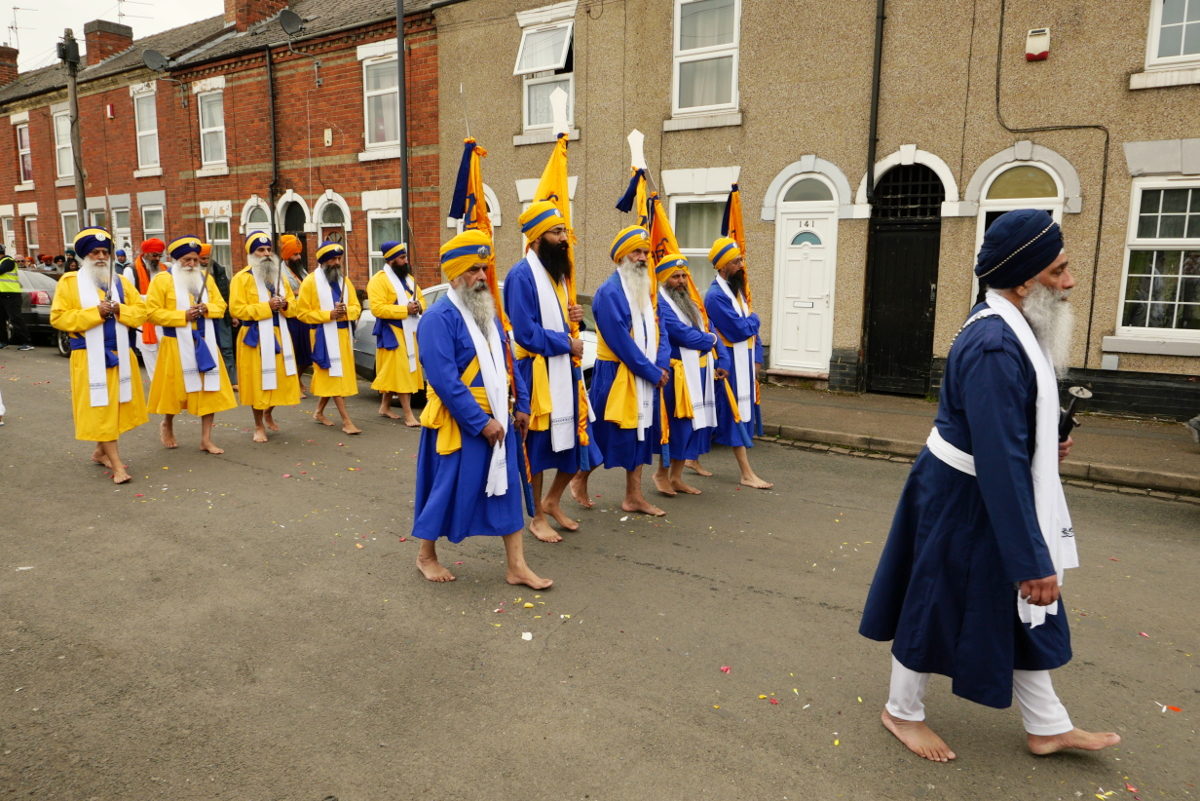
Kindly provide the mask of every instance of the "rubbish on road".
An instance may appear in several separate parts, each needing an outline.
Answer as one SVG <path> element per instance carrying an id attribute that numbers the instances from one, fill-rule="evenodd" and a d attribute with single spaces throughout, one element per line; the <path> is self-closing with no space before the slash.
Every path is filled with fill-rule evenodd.
<path id="1" fill-rule="evenodd" d="M 534 603 L 532 603 L 528 602 L 524 603 L 523 608 L 526 608 L 531 609 L 535 607 Z"/>
<path id="2" fill-rule="evenodd" d="M 771 704 L 774 705 L 778 705 L 779 701 L 775 698 L 770 698 L 772 699 L 769 699 Z"/>
<path id="3" fill-rule="evenodd" d="M 20 571 L 31 570 L 35 568 L 35 566 L 24 566 L 16 568 L 16 571 Z"/>
<path id="4" fill-rule="evenodd" d="M 455 565 L 462 565 L 464 564 L 463 561 L 457 561 L 456 560 Z"/>
<path id="5" fill-rule="evenodd" d="M 720 666 L 720 671 L 728 675 L 731 671 L 731 667 L 729 666 Z"/>
<path id="6" fill-rule="evenodd" d="M 621 517 L 619 522 L 624 522 L 628 520 L 629 519 L 628 515 Z"/>
<path id="7" fill-rule="evenodd" d="M 522 635 L 522 639 L 526 641 L 530 641 L 534 638 L 532 632 L 524 632 Z"/>
<path id="8" fill-rule="evenodd" d="M 1150 635 L 1145 632 L 1139 632 L 1139 635 L 1143 637 L 1147 637 L 1147 639 Z"/>

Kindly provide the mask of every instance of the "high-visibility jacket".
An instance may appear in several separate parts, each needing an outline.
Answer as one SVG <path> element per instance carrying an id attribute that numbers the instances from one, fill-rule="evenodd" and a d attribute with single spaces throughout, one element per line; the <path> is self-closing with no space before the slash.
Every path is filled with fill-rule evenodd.
<path id="1" fill-rule="evenodd" d="M 0 292 L 17 293 L 22 291 L 19 280 L 16 263 L 11 257 L 5 256 L 0 256 L 0 276 Z"/>

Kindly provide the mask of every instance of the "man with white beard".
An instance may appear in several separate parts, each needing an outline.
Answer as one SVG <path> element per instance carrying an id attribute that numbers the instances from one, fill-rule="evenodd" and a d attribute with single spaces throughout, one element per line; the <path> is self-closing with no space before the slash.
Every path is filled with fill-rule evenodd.
<path id="1" fill-rule="evenodd" d="M 140 372 L 131 349 L 134 333 L 146 320 L 146 311 L 141 297 L 133 283 L 116 273 L 110 261 L 112 237 L 105 229 L 89 228 L 79 232 L 74 241 L 74 250 L 83 261 L 80 270 L 63 276 L 58 283 L 51 309 L 50 321 L 54 327 L 68 333 L 71 352 L 70 364 L 73 411 L 76 439 L 97 442 L 92 460 L 111 469 L 114 483 L 122 484 L 131 480 L 117 448 L 119 435 L 148 421 Z"/>
<path id="2" fill-rule="evenodd" d="M 272 414 L 275 407 L 295 405 L 300 402 L 299 371 L 287 322 L 296 315 L 294 295 L 286 276 L 286 269 L 272 252 L 270 237 L 263 233 L 254 233 L 245 241 L 249 266 L 234 276 L 230 288 L 230 308 L 234 319 L 240 321 L 236 358 L 240 402 L 252 407 L 254 419 L 253 442 L 264 443 L 268 438 L 267 431 L 279 431 Z"/>
<path id="3" fill-rule="evenodd" d="M 380 415 L 393 419 L 402 419 L 390 409 L 393 394 L 399 396 L 406 426 L 414 428 L 421 426 L 411 409 L 411 395 L 423 388 L 415 335 L 420 316 L 426 307 L 424 297 L 411 272 L 405 243 L 389 241 L 380 245 L 385 266 L 370 279 L 367 289 L 369 304 L 376 320 L 373 331 L 376 341 L 376 375 L 371 387 L 381 393 Z"/>
<path id="4" fill-rule="evenodd" d="M 917 755 L 940 763 L 956 758 L 953 750 L 925 724 L 923 699 L 930 672 L 949 676 L 954 694 L 994 708 L 1008 708 L 1016 696 L 1032 753 L 1044 755 L 1067 749 L 1099 750 L 1121 741 L 1114 733 L 1091 733 L 1075 728 L 1054 690 L 1049 672 L 1072 658 L 1067 613 L 1060 591 L 1064 570 L 1078 566 L 1074 532 L 1058 472 L 1058 463 L 1067 456 L 1073 440 L 1058 443 L 1059 401 L 1055 368 L 1063 368 L 1071 334 L 1070 289 L 1074 286 L 1059 227 L 1047 211 L 1017 210 L 1001 215 L 987 231 L 974 272 L 991 288 L 951 345 L 934 427 L 910 473 L 866 603 L 859 633 L 874 640 L 893 640 L 890 695 L 881 717 L 884 726 Z"/>
<path id="5" fill-rule="evenodd" d="M 626 487 L 622 510 L 660 516 L 666 513 L 646 500 L 641 489 L 642 465 L 652 464 L 655 451 L 659 449 L 662 421 L 660 392 L 669 381 L 670 349 L 668 339 L 655 312 L 648 263 L 651 245 L 649 233 L 642 226 L 629 226 L 618 233 L 609 252 L 618 269 L 596 290 L 592 306 L 597 328 L 597 358 L 594 367 L 589 397 L 597 416 L 594 426 L 596 444 L 600 447 L 605 469 L 620 467 L 626 470 Z"/>
<path id="6" fill-rule="evenodd" d="M 504 541 L 507 559 L 506 582 L 547 589 L 553 581 L 537 576 L 525 562 L 522 539 L 524 524 L 519 449 L 529 426 L 529 394 L 520 374 L 509 371 L 511 360 L 508 339 L 498 316 L 493 274 L 489 283 L 490 236 L 472 228 L 450 240 L 440 248 L 440 265 L 451 285 L 449 292 L 423 315 L 416 337 L 428 387 L 417 461 L 413 537 L 422 541 L 416 563 L 424 578 L 434 582 L 454 581 L 456 577 L 437 560 L 436 541 L 444 536 L 455 544 L 470 536 L 500 536 Z"/>
<path id="7" fill-rule="evenodd" d="M 344 398 L 358 394 L 350 322 L 360 319 L 361 307 L 354 286 L 344 274 L 344 246 L 327 240 L 318 250 L 316 256 L 319 266 L 303 280 L 296 303 L 297 318 L 312 326 L 311 343 L 314 374 L 311 385 L 312 393 L 320 398 L 314 417 L 315 422 L 328 426 L 335 424 L 323 414 L 331 396 L 341 417 L 343 432 L 350 435 L 362 433 L 349 418 Z"/>
<path id="8" fill-rule="evenodd" d="M 173 429 L 174 416 L 184 411 L 201 418 L 200 450 L 212 454 L 225 452 L 211 441 L 211 433 L 215 414 L 233 408 L 237 405 L 219 349 L 216 322 L 224 317 L 226 305 L 212 276 L 207 274 L 200 262 L 201 241 L 193 236 L 185 236 L 171 242 L 166 250 L 175 262 L 171 270 L 157 274 L 151 283 L 146 302 L 148 319 L 162 330 L 159 355 L 151 384 L 148 403 L 150 413 L 166 415 L 159 428 L 163 445 L 171 450 L 178 446 Z"/>

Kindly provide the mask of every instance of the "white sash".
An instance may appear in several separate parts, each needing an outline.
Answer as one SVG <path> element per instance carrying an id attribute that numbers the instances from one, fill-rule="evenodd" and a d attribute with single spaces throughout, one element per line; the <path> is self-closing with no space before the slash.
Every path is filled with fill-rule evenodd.
<path id="1" fill-rule="evenodd" d="M 1058 470 L 1058 425 L 1060 413 L 1057 380 L 1050 355 L 1040 344 L 1022 313 L 1008 299 L 990 289 L 986 297 L 989 308 L 982 310 L 967 321 L 968 325 L 983 317 L 999 315 L 1016 334 L 1035 369 L 1037 384 L 1035 447 L 1032 459 L 1032 474 L 1036 515 L 1043 539 L 1048 549 L 1060 587 L 1066 570 L 1079 566 L 1074 530 Z M 975 476 L 973 457 L 945 441 L 935 427 L 926 443 L 932 453 L 951 467 Z M 1017 603 L 1020 620 L 1034 628 L 1044 623 L 1046 614 L 1058 614 L 1058 602 L 1043 607 L 1031 605 L 1018 591 Z"/>
<path id="2" fill-rule="evenodd" d="M 401 326 L 407 352 L 409 373 L 415 373 L 417 369 L 417 354 L 415 344 L 415 335 L 420 317 L 420 311 L 416 315 L 410 314 L 405 318 L 401 320 Z M 393 287 L 397 297 L 397 305 L 406 306 L 415 299 L 415 294 L 410 294 L 404 284 L 396 275 L 389 264 L 384 270 Z M 415 289 L 415 276 L 413 280 Z"/>
<path id="3" fill-rule="evenodd" d="M 656 363 L 658 346 L 658 330 L 655 324 L 653 309 L 649 298 L 640 299 L 645 303 L 644 308 L 633 295 L 624 275 L 618 269 L 618 273 L 630 311 L 632 322 L 632 336 L 637 347 L 651 363 Z M 653 418 L 654 386 L 644 379 L 635 375 L 635 390 L 638 407 L 637 440 L 644 441 L 646 430 L 651 427 Z"/>
<path id="4" fill-rule="evenodd" d="M 262 390 L 276 390 L 278 385 L 274 345 L 276 340 L 274 318 L 274 314 L 256 322 L 259 333 L 259 346 L 262 376 Z M 281 317 L 279 338 L 285 369 L 285 374 L 289 376 L 296 375 L 296 367 L 292 340 L 289 332 L 285 329 L 286 324 Z M 264 282 L 252 268 L 251 273 L 255 281 L 257 294 L 260 303 L 271 297 Z M 286 298 L 286 292 L 281 295 Z"/>
<path id="5" fill-rule="evenodd" d="M 576 422 L 575 399 L 577 392 L 572 370 L 571 357 L 568 353 L 545 357 L 547 367 L 551 398 L 550 428 L 552 451 L 557 452 L 572 450 L 576 444 Z M 558 297 L 549 274 L 532 248 L 526 254 L 534 279 L 538 297 L 542 327 L 552 332 L 565 333 L 566 327 Z"/>
<path id="6" fill-rule="evenodd" d="M 480 373 L 493 417 L 503 428 L 504 434 L 492 449 L 485 492 L 488 497 L 507 494 L 508 486 L 506 455 L 506 439 L 509 422 L 508 405 L 508 377 L 505 358 L 497 324 L 493 321 L 486 339 L 470 311 L 466 308 L 456 289 L 451 288 L 447 294 L 462 316 L 474 345 L 480 369 Z"/>
<path id="7" fill-rule="evenodd" d="M 749 422 L 752 418 L 752 403 L 753 393 L 751 384 L 754 379 L 752 372 L 752 356 L 750 350 L 751 339 L 732 343 L 730 347 L 733 357 L 735 381 L 737 385 L 737 399 L 740 422 Z M 745 318 L 749 315 L 742 299 L 734 295 L 727 282 L 721 275 L 717 274 L 715 279 L 723 292 L 731 301 L 735 310 L 741 318 Z"/>
<path id="8" fill-rule="evenodd" d="M 87 357 L 90 407 L 106 407 L 109 403 L 104 342 L 104 322 L 84 332 Z M 131 402 L 132 396 L 131 369 L 127 328 L 117 320 L 115 325 L 118 363 L 119 389 L 119 403 Z M 77 272 L 77 288 L 81 309 L 89 309 L 98 306 L 98 291 L 86 266 Z M 116 287 L 111 287 L 112 297 L 119 297 Z M 113 281 L 120 281 L 119 277 L 114 276 Z"/>
<path id="9" fill-rule="evenodd" d="M 326 350 L 330 365 L 328 372 L 331 377 L 343 377 L 343 369 L 338 330 L 338 321 L 332 321 L 321 324 L 321 335 L 325 338 Z M 323 268 L 319 267 L 313 271 L 321 310 L 333 312 L 334 307 L 331 288 Z M 346 285 L 343 281 L 342 286 L 343 296 L 341 302 L 348 306 L 345 296 Z"/>
<path id="10" fill-rule="evenodd" d="M 186 392 L 191 393 L 200 391 L 219 392 L 221 388 L 220 384 L 219 353 L 216 334 L 211 320 L 202 316 L 196 321 L 198 325 L 204 327 L 204 341 L 216 366 L 205 374 L 202 381 L 198 368 L 191 323 L 185 321 L 185 325 L 175 328 L 178 347 Z M 192 297 L 187 288 L 182 285 L 182 270 L 176 269 L 171 272 L 174 285 L 176 311 L 186 311 L 192 304 Z M 201 286 L 201 295 L 206 288 L 207 275 L 202 274 L 206 282 Z"/>
<path id="11" fill-rule="evenodd" d="M 701 351 L 680 347 L 680 352 L 687 392 L 692 403 L 694 415 L 692 425 L 694 430 L 716 426 L 714 365 L 711 355 L 709 367 L 702 382 L 699 362 Z M 668 292 L 659 287 L 660 298 L 665 301 L 681 322 L 690 323 L 690 319 L 680 309 Z"/>

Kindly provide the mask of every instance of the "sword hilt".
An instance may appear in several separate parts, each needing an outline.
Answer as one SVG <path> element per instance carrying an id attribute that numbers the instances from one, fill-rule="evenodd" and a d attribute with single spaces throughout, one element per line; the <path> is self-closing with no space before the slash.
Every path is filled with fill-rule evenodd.
<path id="1" fill-rule="evenodd" d="M 1071 395 L 1071 400 L 1066 410 L 1060 418 L 1059 427 L 1059 442 L 1064 442 L 1069 438 L 1073 428 L 1079 424 L 1075 417 L 1080 401 L 1085 401 L 1092 398 L 1092 393 L 1083 386 L 1070 387 L 1067 393 Z"/>

